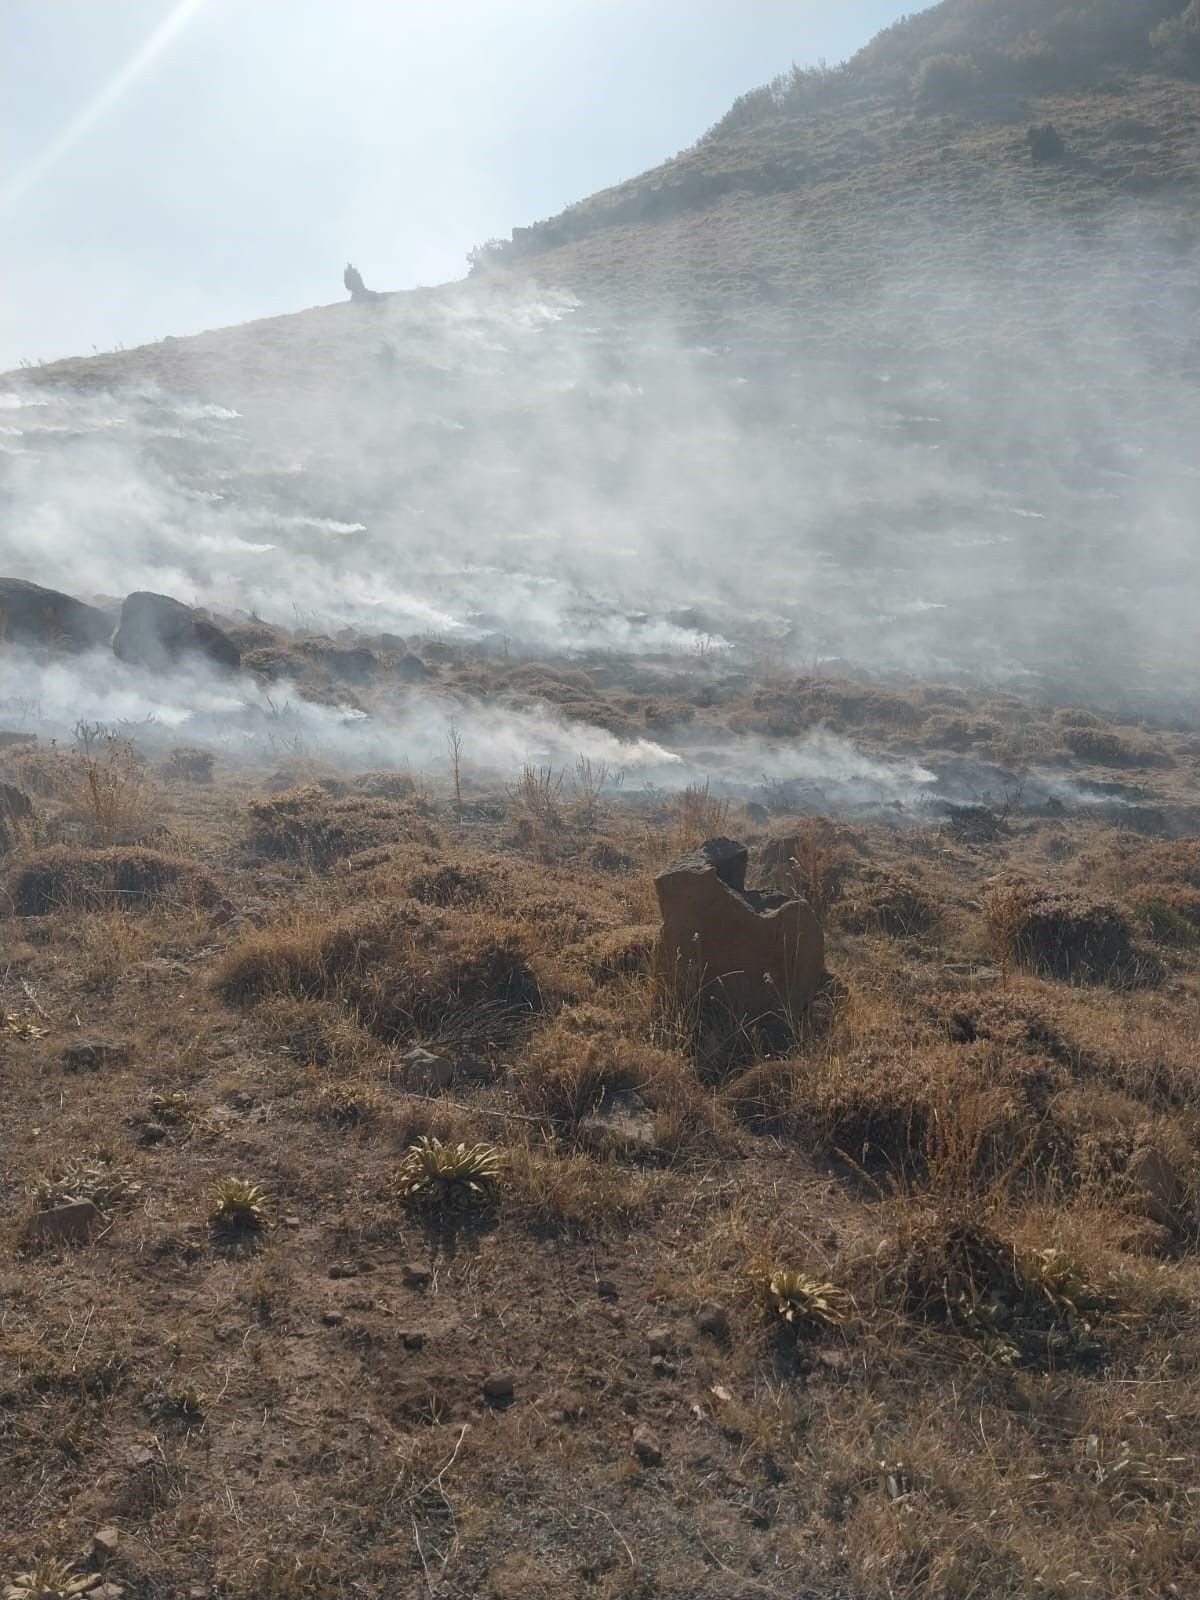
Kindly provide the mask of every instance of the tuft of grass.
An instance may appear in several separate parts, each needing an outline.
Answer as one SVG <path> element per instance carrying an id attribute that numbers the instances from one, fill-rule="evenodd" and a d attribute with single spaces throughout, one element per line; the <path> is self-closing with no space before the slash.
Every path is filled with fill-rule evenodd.
<path id="1" fill-rule="evenodd" d="M 500 1156 L 494 1147 L 479 1142 L 473 1145 L 444 1143 L 437 1138 L 424 1136 L 410 1147 L 396 1177 L 397 1193 L 406 1206 L 435 1208 L 455 1212 L 484 1209 L 498 1199 Z"/>
<path id="2" fill-rule="evenodd" d="M 766 1279 L 764 1284 L 769 1305 L 777 1316 L 796 1334 L 813 1334 L 825 1329 L 843 1327 L 848 1320 L 849 1298 L 844 1291 L 831 1283 L 819 1280 L 799 1271 L 788 1268 L 778 1268 Z"/>
<path id="3" fill-rule="evenodd" d="M 215 1231 L 227 1233 L 260 1231 L 267 1226 L 267 1208 L 268 1198 L 262 1186 L 246 1180 L 231 1177 L 220 1180 L 213 1186 L 210 1222 Z"/>
<path id="4" fill-rule="evenodd" d="M 44 1556 L 33 1568 L 16 1574 L 14 1582 L 5 1586 L 3 1600 L 72 1600 L 102 1582 L 98 1573 L 76 1574 L 73 1564 Z"/>

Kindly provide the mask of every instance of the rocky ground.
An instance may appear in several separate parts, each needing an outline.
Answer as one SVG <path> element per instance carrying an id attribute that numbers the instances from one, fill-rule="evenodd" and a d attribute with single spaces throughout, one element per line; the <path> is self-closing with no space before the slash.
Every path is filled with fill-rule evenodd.
<path id="1" fill-rule="evenodd" d="M 1186 1596 L 1199 1550 L 1195 1455 L 1200 1324 L 1197 1062 L 1200 902 L 1195 728 L 1110 724 L 1094 713 L 930 686 L 900 688 L 833 676 L 502 661 L 415 640 L 358 690 L 373 711 L 413 693 L 557 706 L 700 750 L 737 730 L 800 745 L 818 729 L 880 762 L 916 762 L 938 780 L 918 796 L 834 808 L 811 786 L 628 788 L 587 765 L 492 782 L 467 746 L 418 770 L 357 771 L 303 748 L 257 764 L 83 727 L 76 744 L 4 733 L 3 1068 L 5 1109 L 0 1568 L 15 1576 L 52 1557 L 128 1596 L 676 1596 Z M 805 894 L 824 924 L 830 980 L 809 1009 L 781 1024 L 729 1018 L 655 983 L 656 873 L 681 851 L 720 833 L 750 845 L 750 883 Z M 475 1205 L 407 1186 L 405 1157 L 422 1137 L 484 1148 Z M 307 661 L 316 698 L 329 663 L 283 632 L 250 648 Z M 394 672 L 411 655 L 424 669 L 419 688 Z"/>

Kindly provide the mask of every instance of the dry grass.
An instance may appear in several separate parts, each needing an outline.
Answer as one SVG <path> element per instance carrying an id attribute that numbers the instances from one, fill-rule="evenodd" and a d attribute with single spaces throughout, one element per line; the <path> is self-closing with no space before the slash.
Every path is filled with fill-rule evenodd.
<path id="1" fill-rule="evenodd" d="M 1186 919 L 1200 880 L 1194 844 L 1115 833 L 1100 820 L 1020 818 L 983 845 L 945 832 L 783 817 L 749 833 L 757 874 L 801 887 L 826 915 L 831 990 L 782 1032 L 665 1006 L 650 977 L 652 873 L 709 823 L 743 829 L 699 789 L 665 812 L 564 793 L 553 836 L 520 796 L 481 821 L 468 794 L 432 821 L 390 797 L 365 812 L 326 791 L 251 799 L 257 861 L 229 820 L 247 806 L 221 772 L 153 795 L 147 822 L 189 839 L 192 855 L 16 842 L 0 1004 L 36 1025 L 4 1035 L 6 1094 L 23 1137 L 10 1143 L 0 1285 L 5 1295 L 0 1568 L 13 1575 L 117 1522 L 126 1592 L 320 1596 L 369 1589 L 530 1597 L 840 1593 L 931 1599 L 1185 1594 L 1200 1546 L 1195 1480 L 1200 1323 L 1200 1132 L 1194 1022 L 1200 951 L 1160 909 Z M 1031 907 L 1099 905 L 1166 974 L 1159 987 L 1082 979 L 1029 946 Z M 496 1153 L 486 1207 L 404 1204 L 396 1172 L 420 1141 Z M 106 1224 L 88 1245 L 30 1247 L 21 1232 L 36 1206 L 91 1195 Z M 267 1228 L 207 1227 L 215 1187 L 234 1174 L 268 1195 Z M 450 1063 L 449 1078 L 414 1087 L 402 1057 L 418 1041 Z M 92 1071 L 66 1071 L 61 1053 L 83 1036 L 118 1047 Z M 73 802 L 64 789 L 38 797 L 39 829 L 61 829 Z M 592 1114 L 632 1117 L 632 1137 L 595 1137 Z M 630 1453 L 639 1426 L 659 1440 L 661 1467 Z M 484 1401 L 485 1378 L 513 1374 L 512 1403 Z M 729 1323 L 724 1335 L 702 1331 L 697 1313 L 715 1300 Z M 531 1505 L 548 1532 L 544 1549 L 525 1537 Z M 254 919 L 209 912 L 217 893 Z M 623 865 L 592 864 L 598 843 Z"/>

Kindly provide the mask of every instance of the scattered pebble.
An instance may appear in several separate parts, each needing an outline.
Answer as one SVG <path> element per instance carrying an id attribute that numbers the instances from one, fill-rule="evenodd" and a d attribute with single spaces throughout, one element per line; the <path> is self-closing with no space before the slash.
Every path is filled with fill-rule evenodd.
<path id="1" fill-rule="evenodd" d="M 513 1399 L 515 1388 L 515 1379 L 513 1374 L 505 1372 L 490 1375 L 484 1380 L 483 1391 L 485 1399 L 492 1404 L 505 1404 Z"/>
<path id="2" fill-rule="evenodd" d="M 635 1457 L 645 1466 L 659 1466 L 663 1458 L 661 1446 L 656 1435 L 643 1423 L 637 1427 L 632 1435 L 631 1448 Z"/>

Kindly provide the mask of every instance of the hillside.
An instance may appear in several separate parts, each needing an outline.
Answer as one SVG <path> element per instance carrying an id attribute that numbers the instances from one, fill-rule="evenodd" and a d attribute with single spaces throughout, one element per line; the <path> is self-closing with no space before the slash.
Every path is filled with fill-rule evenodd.
<path id="1" fill-rule="evenodd" d="M 478 254 L 469 278 L 5 375 L 0 402 L 0 1587 L 19 1600 L 1190 1600 L 1200 1562 L 1200 637 L 1199 85 L 1188 77 L 1193 4 L 950 0 L 885 32 L 850 63 L 753 90 L 679 158 Z"/>

